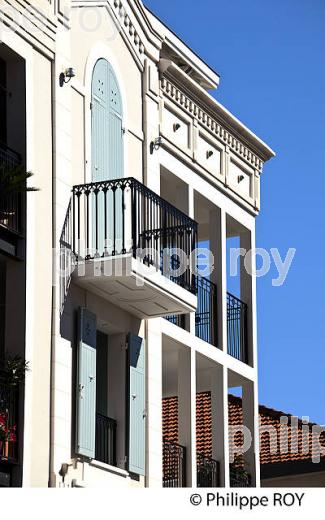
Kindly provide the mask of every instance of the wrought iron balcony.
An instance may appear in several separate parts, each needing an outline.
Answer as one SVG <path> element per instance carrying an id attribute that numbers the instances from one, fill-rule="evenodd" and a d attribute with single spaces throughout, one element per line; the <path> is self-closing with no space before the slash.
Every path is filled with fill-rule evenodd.
<path id="1" fill-rule="evenodd" d="M 215 284 L 208 279 L 200 276 L 195 276 L 195 282 L 197 293 L 198 303 L 195 315 L 195 330 L 196 336 L 212 345 L 217 346 L 217 288 Z M 185 316 L 183 315 L 177 316 L 173 315 L 165 318 L 172 323 L 184 329 L 185 329 Z"/>
<path id="2" fill-rule="evenodd" d="M 186 449 L 181 445 L 164 440 L 163 445 L 163 487 L 176 488 L 185 487 L 186 483 Z"/>
<path id="3" fill-rule="evenodd" d="M 191 256 L 196 247 L 197 235 L 197 223 L 185 214 L 163 199 L 134 178 L 125 178 L 74 186 L 61 238 L 61 247 L 72 254 L 75 270 L 74 274 L 76 282 L 82 285 L 91 284 L 92 290 L 98 290 L 109 299 L 109 294 L 114 294 L 113 301 L 140 317 L 162 316 L 174 312 L 188 312 L 196 309 L 196 283 L 191 267 L 192 260 Z M 86 265 L 85 274 L 80 278 L 80 265 Z M 68 276 L 65 282 L 66 289 L 70 280 Z M 182 260 L 179 259 L 178 251 L 182 251 Z M 102 271 L 94 273 L 94 266 Z M 138 285 L 139 280 L 143 283 L 142 288 Z M 143 266 L 139 270 L 139 263 Z"/>
<path id="4" fill-rule="evenodd" d="M 22 229 L 21 223 L 22 193 L 13 192 L 2 195 L 0 189 L 0 227 L 5 230 L 18 234 L 20 234 Z M 19 154 L 12 150 L 7 146 L 1 143 L 0 144 L 0 174 L 2 169 L 3 171 L 13 170 L 21 164 L 21 158 Z"/>
<path id="5" fill-rule="evenodd" d="M 21 156 L 17 152 L 13 150 L 5 144 L 1 142 L 0 143 L 0 164 L 3 165 L 10 170 L 15 168 L 16 167 L 21 164 Z"/>
<path id="6" fill-rule="evenodd" d="M 227 292 L 227 322 L 228 354 L 245 363 L 248 363 L 248 354 L 247 331 L 247 304 L 243 302 L 238 298 Z"/>
<path id="7" fill-rule="evenodd" d="M 204 454 L 197 453 L 197 487 L 220 487 L 220 466 L 219 462 L 215 460 L 210 457 L 206 457 Z"/>
<path id="8" fill-rule="evenodd" d="M 3 461 L 13 462 L 17 461 L 18 456 L 17 443 L 17 430 L 18 408 L 18 387 L 10 384 L 4 372 L 0 371 L 0 462 Z"/>
<path id="9" fill-rule="evenodd" d="M 185 330 L 186 326 L 186 315 L 182 314 L 180 315 L 174 315 L 166 316 L 165 319 L 171 323 Z"/>
<path id="10" fill-rule="evenodd" d="M 110 465 L 115 466 L 117 465 L 116 452 L 116 444 L 117 422 L 113 419 L 107 417 L 98 413 L 97 412 L 96 419 L 95 456 L 96 460 L 104 463 Z"/>
<path id="11" fill-rule="evenodd" d="M 198 303 L 195 315 L 195 330 L 196 336 L 217 347 L 217 288 L 215 284 L 206 278 L 196 276 L 196 283 Z M 227 350 L 230 355 L 247 364 L 248 360 L 247 319 L 247 304 L 243 302 L 234 295 L 227 293 Z M 168 321 L 184 329 L 186 328 L 186 317 L 183 315 L 173 315 L 165 317 Z"/>

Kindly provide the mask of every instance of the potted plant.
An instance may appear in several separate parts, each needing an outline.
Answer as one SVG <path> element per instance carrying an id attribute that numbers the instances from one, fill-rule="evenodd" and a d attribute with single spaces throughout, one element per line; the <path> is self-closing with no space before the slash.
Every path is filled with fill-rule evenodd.
<path id="1" fill-rule="evenodd" d="M 1 412 L 0 415 L 0 456 L 1 456 L 7 459 L 12 456 L 14 451 L 13 447 L 17 440 L 16 435 L 16 424 L 9 425 L 9 416 L 8 412 Z"/>
<path id="2" fill-rule="evenodd" d="M 15 451 L 15 443 L 17 442 L 16 433 L 16 426 L 15 405 L 18 388 L 20 384 L 24 382 L 26 373 L 29 369 L 29 363 L 25 359 L 18 355 L 14 356 L 7 355 L 3 361 L 2 359 L 1 383 L 4 390 L 1 394 L 0 407 L 0 456 L 7 458 L 14 457 Z"/>
<path id="3" fill-rule="evenodd" d="M 6 412 L 0 412 L 0 455 L 3 456 L 4 454 L 4 446 L 6 439 L 7 433 L 6 435 L 7 420 L 7 416 Z"/>

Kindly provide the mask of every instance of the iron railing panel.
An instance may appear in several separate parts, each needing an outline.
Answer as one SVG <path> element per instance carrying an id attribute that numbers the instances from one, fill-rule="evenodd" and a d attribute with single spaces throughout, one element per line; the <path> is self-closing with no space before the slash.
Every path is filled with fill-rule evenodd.
<path id="1" fill-rule="evenodd" d="M 185 330 L 186 324 L 186 316 L 185 314 L 181 314 L 179 315 L 174 315 L 166 316 L 165 319 L 171 323 Z"/>
<path id="2" fill-rule="evenodd" d="M 115 420 L 98 413 L 96 415 L 96 426 L 95 449 L 95 459 L 100 462 L 110 465 L 115 466 L 117 465 L 116 449 L 117 435 L 117 423 Z"/>
<path id="3" fill-rule="evenodd" d="M 197 487 L 212 487 L 212 488 L 220 486 L 220 463 L 212 458 L 204 455 L 205 454 L 197 453 Z"/>
<path id="4" fill-rule="evenodd" d="M 217 288 L 215 284 L 208 279 L 201 276 L 196 276 L 196 284 L 197 288 L 198 304 L 195 316 L 195 328 L 196 336 L 212 345 L 217 346 L 217 319 L 218 321 L 217 312 Z"/>
<path id="5" fill-rule="evenodd" d="M 163 487 L 174 488 L 178 488 L 185 487 L 186 483 L 186 449 L 181 445 L 164 440 L 163 443 Z"/>
<path id="6" fill-rule="evenodd" d="M 248 363 L 248 352 L 247 329 L 247 304 L 241 301 L 240 299 L 228 292 L 227 295 L 227 340 L 228 344 L 227 346 L 228 354 L 245 363 Z"/>
<path id="7" fill-rule="evenodd" d="M 22 208 L 22 193 L 12 191 L 14 192 L 4 194 L 3 196 L 0 192 L 0 226 L 14 233 L 20 234 L 22 230 L 21 214 Z M 12 170 L 18 167 L 21 163 L 21 156 L 16 152 L 4 144 L 0 143 L 0 170 Z"/>
<path id="8" fill-rule="evenodd" d="M 195 315 L 195 332 L 196 336 L 216 347 L 218 343 L 217 336 L 218 319 L 217 312 L 217 288 L 215 284 L 206 278 L 196 275 L 195 280 L 196 289 L 198 301 L 197 309 Z M 167 320 L 176 325 L 184 329 L 185 329 L 185 315 L 178 316 L 174 315 L 166 317 Z"/>
<path id="9" fill-rule="evenodd" d="M 175 250 L 182 250 L 187 260 L 195 249 L 197 240 L 197 223 L 185 214 L 163 199 L 134 178 L 123 178 L 114 180 L 78 185 L 73 187 L 71 203 L 68 210 L 61 237 L 61 247 L 70 250 L 73 254 L 77 262 L 87 260 L 130 254 L 139 259 L 146 265 L 154 267 L 177 284 L 195 294 L 196 290 L 195 278 L 190 265 L 186 265 L 183 272 L 175 275 L 173 271 L 175 262 L 173 256 Z"/>

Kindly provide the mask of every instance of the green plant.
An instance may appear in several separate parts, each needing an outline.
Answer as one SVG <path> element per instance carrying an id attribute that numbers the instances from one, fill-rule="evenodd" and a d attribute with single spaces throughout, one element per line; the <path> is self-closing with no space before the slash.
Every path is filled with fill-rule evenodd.
<path id="1" fill-rule="evenodd" d="M 243 456 L 244 455 L 235 455 L 234 460 L 230 465 L 230 474 L 233 478 L 241 480 L 249 480 L 249 474 L 246 468 L 248 465 Z"/>
<path id="2" fill-rule="evenodd" d="M 38 191 L 38 188 L 32 187 L 27 186 L 27 180 L 33 176 L 33 172 L 28 172 L 22 165 L 18 165 L 10 169 L 6 164 L 0 164 L 0 190 L 1 198 L 4 198 L 11 193 L 20 193 L 34 191 Z"/>
<path id="3" fill-rule="evenodd" d="M 21 356 L 17 355 L 13 357 L 7 356 L 5 360 L 4 373 L 6 381 L 9 386 L 16 386 L 25 381 L 25 373 L 30 370 L 29 366 L 29 362 L 24 359 Z"/>

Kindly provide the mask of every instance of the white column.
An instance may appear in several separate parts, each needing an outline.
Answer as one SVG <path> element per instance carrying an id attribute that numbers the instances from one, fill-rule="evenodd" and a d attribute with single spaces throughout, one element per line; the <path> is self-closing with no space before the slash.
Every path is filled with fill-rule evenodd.
<path id="1" fill-rule="evenodd" d="M 178 359 L 178 422 L 179 444 L 186 448 L 186 487 L 196 487 L 196 354 L 194 349 L 184 348 L 179 350 Z"/>
<path id="2" fill-rule="evenodd" d="M 253 283 L 255 283 L 251 274 L 254 260 L 250 254 L 246 256 L 246 260 L 242 255 L 240 258 L 240 290 L 241 294 L 240 297 L 243 302 L 247 304 L 247 338 L 248 358 L 248 362 L 252 367 L 254 362 L 253 357 L 254 348 L 253 341 L 253 325 L 254 321 L 252 317 L 256 315 L 256 309 L 253 308 L 252 291 Z M 248 229 L 240 234 L 240 248 L 244 248 L 246 252 L 250 252 L 252 247 L 251 242 L 251 232 Z M 249 266 L 248 263 L 249 259 L 251 260 Z"/>
<path id="3" fill-rule="evenodd" d="M 160 318 L 156 319 L 148 320 L 147 325 L 146 345 L 147 345 L 146 367 L 147 375 L 146 379 L 147 383 L 146 401 L 147 417 L 146 442 L 146 487 L 162 487 L 162 336 L 160 326 Z"/>
<path id="4" fill-rule="evenodd" d="M 52 220 L 51 215 L 52 193 L 52 103 L 50 87 L 52 74 L 50 61 L 36 51 L 24 57 L 26 63 L 27 159 L 27 169 L 36 173 L 31 182 L 40 190 L 36 196 L 28 196 L 26 222 L 28 233 L 26 245 L 26 296 L 25 357 L 30 363 L 31 370 L 26 374 L 24 403 L 24 422 L 23 487 L 47 487 L 49 478 L 50 394 L 51 344 L 51 309 L 52 287 Z M 12 35 L 14 47 L 16 38 L 12 31 L 8 31 L 7 35 Z M 44 84 L 50 88 L 43 88 Z M 44 212 L 44 207 L 49 210 Z"/>
<path id="5" fill-rule="evenodd" d="M 257 362 L 258 358 L 257 353 L 257 313 L 256 290 L 256 276 L 251 276 L 250 296 L 251 308 L 251 324 L 250 322 L 251 330 L 251 339 L 252 361 L 252 365 L 254 366 L 256 373 L 257 378 Z M 255 238 L 255 226 L 250 232 L 250 246 L 253 251 L 256 247 Z M 251 256 L 251 267 L 253 273 L 256 269 L 256 261 L 255 256 Z"/>
<path id="6" fill-rule="evenodd" d="M 67 319 L 67 311 L 61 317 L 60 308 L 60 280 L 58 273 L 59 259 L 56 254 L 54 261 L 53 270 L 55 278 L 55 289 L 53 293 L 52 310 L 52 352 L 51 375 L 51 446 L 50 485 L 54 487 L 58 485 L 61 479 L 58 475 L 62 463 L 68 463 L 71 458 L 71 439 L 74 419 L 72 411 L 71 396 L 74 392 L 72 377 L 73 369 L 73 358 L 71 346 L 72 338 L 62 333 L 62 327 Z M 73 181 L 73 134 L 76 129 L 74 125 L 82 113 L 72 115 L 72 108 L 73 98 L 78 95 L 72 87 L 72 83 L 59 87 L 58 79 L 61 72 L 71 65 L 71 36 L 68 31 L 63 31 L 58 34 L 56 45 L 56 57 L 54 70 L 55 80 L 53 85 L 54 107 L 54 122 L 53 131 L 55 152 L 54 175 L 54 182 L 55 188 L 53 196 L 55 236 L 55 245 L 59 251 L 60 243 L 60 238 L 69 203 Z M 77 79 L 80 78 L 81 71 L 77 71 Z M 84 178 L 81 170 L 81 177 L 80 182 Z"/>
<path id="7" fill-rule="evenodd" d="M 257 393 L 255 392 L 257 384 L 252 381 L 247 381 L 242 386 L 242 396 L 243 418 L 243 423 L 245 427 L 249 429 L 252 441 L 249 449 L 244 454 L 244 458 L 247 464 L 247 470 L 251 475 L 253 487 L 260 487 L 259 454 L 259 427 L 258 423 L 259 419 L 258 412 L 258 408 Z"/>
<path id="8" fill-rule="evenodd" d="M 220 462 L 220 484 L 223 488 L 229 486 L 229 461 L 228 406 L 228 394 L 227 371 L 225 367 L 217 366 L 211 369 L 211 404 L 212 426 L 212 458 Z"/>
<path id="9" fill-rule="evenodd" d="M 218 347 L 226 352 L 227 352 L 227 272 L 226 241 L 226 212 L 222 209 L 216 209 L 210 213 L 210 229 L 215 230 L 210 236 L 211 244 L 211 248 L 214 255 L 214 270 L 210 279 L 217 285 L 217 303 L 218 325 Z"/>
<path id="10" fill-rule="evenodd" d="M 247 331 L 248 353 L 248 363 L 255 368 L 255 381 L 250 381 L 243 384 L 243 415 L 244 425 L 250 430 L 252 437 L 252 446 L 245 455 L 248 465 L 248 470 L 252 476 L 252 481 L 253 485 L 260 486 L 259 445 L 259 418 L 258 401 L 257 378 L 257 342 L 256 319 L 256 278 L 251 274 L 255 269 L 255 257 L 250 254 L 246 260 L 247 271 L 245 266 L 243 257 L 241 257 L 241 298 L 247 305 Z M 240 235 L 240 247 L 248 251 L 255 247 L 255 229 L 247 230 Z M 250 261 L 248 266 L 248 260 Z"/>
<path id="11" fill-rule="evenodd" d="M 192 186 L 188 185 L 188 214 L 190 218 L 195 219 L 195 212 L 194 205 L 195 207 L 194 196 L 194 190 Z M 191 334 L 195 335 L 195 312 L 193 312 L 188 315 L 188 321 L 189 319 L 188 325 L 188 329 Z"/>

